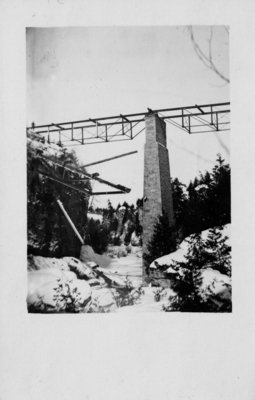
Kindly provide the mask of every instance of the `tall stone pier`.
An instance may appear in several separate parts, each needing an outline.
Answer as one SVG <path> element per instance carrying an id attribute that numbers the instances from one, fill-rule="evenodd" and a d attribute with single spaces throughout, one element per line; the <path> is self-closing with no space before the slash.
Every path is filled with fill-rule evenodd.
<path id="1" fill-rule="evenodd" d="M 170 177 L 170 171 L 168 151 L 166 141 L 166 123 L 156 114 L 152 113 L 145 117 L 145 132 L 146 138 L 144 156 L 144 190 L 143 213 L 143 252 L 146 252 L 148 243 L 151 239 L 153 235 L 155 222 L 156 222 L 158 217 L 164 213 L 167 215 L 170 227 L 174 225 L 174 217 L 172 191 Z M 147 264 L 143 260 L 143 276 L 145 282 L 147 275 Z"/>

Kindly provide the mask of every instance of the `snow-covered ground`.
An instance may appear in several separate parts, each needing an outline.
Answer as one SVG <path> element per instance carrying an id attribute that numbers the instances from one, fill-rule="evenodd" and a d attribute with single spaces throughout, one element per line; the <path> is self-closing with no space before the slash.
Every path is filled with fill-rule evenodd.
<path id="1" fill-rule="evenodd" d="M 141 248 L 137 247 L 132 247 L 132 251 L 126 257 L 114 258 L 111 262 L 108 267 L 103 269 L 113 276 L 119 276 L 123 279 L 128 278 L 132 283 L 135 287 L 142 285 L 142 257 Z M 167 302 L 167 300 L 170 295 L 174 295 L 174 292 L 169 288 L 164 291 L 164 296 L 157 303 L 154 298 L 157 287 L 144 287 L 143 290 L 144 292 L 138 300 L 136 304 L 122 307 L 117 309 L 116 312 L 129 312 L 133 313 L 140 312 L 162 312 L 162 305 Z"/>
<path id="2" fill-rule="evenodd" d="M 209 297 L 212 295 L 217 296 L 217 300 L 219 304 L 220 304 L 226 300 L 231 301 L 231 277 L 220 272 L 207 266 L 205 268 L 201 269 L 200 273 L 201 283 L 200 288 L 200 292 L 203 293 L 204 297 Z M 153 274 L 158 268 L 158 266 L 166 266 L 166 272 L 170 274 L 176 274 L 180 279 L 183 275 L 183 271 L 184 271 L 182 267 L 175 266 L 175 262 L 185 262 L 188 251 L 189 245 L 189 236 L 181 243 L 179 247 L 176 251 L 155 260 L 149 265 Z M 230 232 L 231 224 L 228 224 L 223 227 L 222 235 L 228 237 L 226 242 L 230 247 Z M 201 236 L 203 240 L 207 239 L 209 233 L 209 229 L 202 232 Z"/>
<path id="3" fill-rule="evenodd" d="M 92 291 L 92 297 L 96 299 L 102 308 L 107 299 L 107 306 L 112 307 L 113 302 L 116 305 L 109 311 L 118 312 L 163 312 L 162 308 L 163 304 L 167 304 L 170 296 L 174 296 L 175 294 L 171 287 L 161 288 L 146 286 L 142 288 L 142 295 L 137 300 L 135 304 L 117 308 L 114 297 L 111 292 L 111 287 L 101 287 L 100 278 L 104 283 L 108 280 L 122 287 L 127 277 L 135 288 L 143 285 L 142 268 L 142 251 L 141 247 L 135 246 L 131 246 L 130 252 L 124 251 L 120 245 L 119 250 L 114 248 L 111 253 L 113 258 L 108 255 L 104 255 L 100 256 L 95 254 L 92 249 L 88 249 L 89 246 L 83 246 L 83 260 L 81 261 L 72 257 L 65 257 L 61 259 L 47 258 L 37 256 L 32 258 L 28 265 L 28 304 L 33 304 L 43 296 L 47 299 L 47 304 L 54 304 L 52 298 L 58 285 L 58 279 L 64 280 L 72 279 L 74 286 L 84 294 L 82 300 L 84 304 L 90 296 Z M 201 291 L 209 295 L 212 293 L 217 296 L 217 300 L 219 304 L 227 300 L 231 300 L 231 279 L 232 278 L 208 267 L 201 270 Z M 167 271 L 177 273 L 180 277 L 182 274 L 182 269 L 177 270 L 172 267 L 174 261 L 184 261 L 187 253 L 188 243 L 184 240 L 177 251 L 162 257 L 154 261 L 151 265 L 152 276 L 158 265 L 163 264 L 168 266 Z M 230 236 L 230 225 L 226 225 L 222 234 Z M 155 301 L 155 293 L 161 291 L 160 301 Z M 204 231 L 201 237 L 206 238 L 209 231 Z M 101 265 L 96 270 L 92 269 L 97 265 Z M 104 278 L 97 276 L 97 273 L 101 273 Z M 81 280 L 86 278 L 87 282 Z"/>
<path id="4" fill-rule="evenodd" d="M 156 292 L 157 288 L 153 287 L 144 287 L 144 294 L 142 294 L 136 305 L 125 306 L 117 309 L 116 312 L 132 312 L 130 313 L 137 312 L 162 312 L 162 308 L 163 304 L 167 303 L 170 295 L 174 295 L 175 294 L 170 288 L 166 289 L 165 288 L 164 295 L 160 300 L 161 301 L 155 301 L 154 297 Z"/>
<path id="5" fill-rule="evenodd" d="M 132 251 L 125 257 L 113 258 L 109 265 L 105 269 L 109 273 L 119 276 L 124 279 L 127 277 L 132 283 L 136 287 L 142 285 L 142 258 L 141 249 L 138 247 L 132 247 Z"/>

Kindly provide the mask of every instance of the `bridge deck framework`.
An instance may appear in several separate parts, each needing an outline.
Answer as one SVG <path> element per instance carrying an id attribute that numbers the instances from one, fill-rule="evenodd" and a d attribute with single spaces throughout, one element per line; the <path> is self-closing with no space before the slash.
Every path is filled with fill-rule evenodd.
<path id="1" fill-rule="evenodd" d="M 109 117 L 91 118 L 83 120 L 55 123 L 43 125 L 37 125 L 33 124 L 27 128 L 27 134 L 36 136 L 49 143 L 54 143 L 64 147 L 80 145 L 85 145 L 98 143 L 119 141 L 132 140 L 145 130 L 145 120 L 148 115 L 153 114 L 159 115 L 161 119 L 172 124 L 190 134 L 229 130 L 229 121 L 222 118 L 230 112 L 230 102 L 220 103 L 196 105 L 185 107 L 181 107 L 152 110 L 148 108 L 146 112 L 130 114 L 121 114 Z"/>

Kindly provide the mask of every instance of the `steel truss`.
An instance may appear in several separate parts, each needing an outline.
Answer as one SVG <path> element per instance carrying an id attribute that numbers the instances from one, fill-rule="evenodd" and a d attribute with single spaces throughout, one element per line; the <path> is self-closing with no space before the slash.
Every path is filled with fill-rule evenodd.
<path id="1" fill-rule="evenodd" d="M 144 122 L 146 117 L 152 113 L 157 114 L 163 119 L 190 134 L 199 133 L 224 131 L 229 129 L 230 122 L 225 118 L 230 111 L 230 102 L 219 103 L 196 105 L 192 106 L 171 108 L 152 110 L 148 108 L 146 112 L 105 117 L 66 122 L 46 124 L 37 126 L 33 123 L 32 126 L 27 128 L 27 134 L 38 138 L 49 143 L 54 143 L 64 147 L 70 146 L 119 141 L 132 140 L 145 130 Z"/>

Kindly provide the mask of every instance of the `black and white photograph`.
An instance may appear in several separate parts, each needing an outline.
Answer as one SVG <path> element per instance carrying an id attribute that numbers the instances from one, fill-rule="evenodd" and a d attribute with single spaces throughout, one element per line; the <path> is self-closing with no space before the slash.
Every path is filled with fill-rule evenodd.
<path id="1" fill-rule="evenodd" d="M 0 110 L 1 132 L 0 155 L 0 283 L 0 400 L 254 400 L 255 344 L 254 284 L 255 276 L 254 262 L 255 190 L 254 82 L 255 56 L 253 47 L 255 4 L 254 0 L 202 0 L 106 0 L 1 0 L 0 5 Z"/>
<path id="2" fill-rule="evenodd" d="M 27 27 L 26 34 L 27 239 L 27 313 L 127 313 L 160 312 L 232 313 L 231 234 L 230 95 L 229 25 L 186 25 L 182 26 L 131 26 Z"/>

